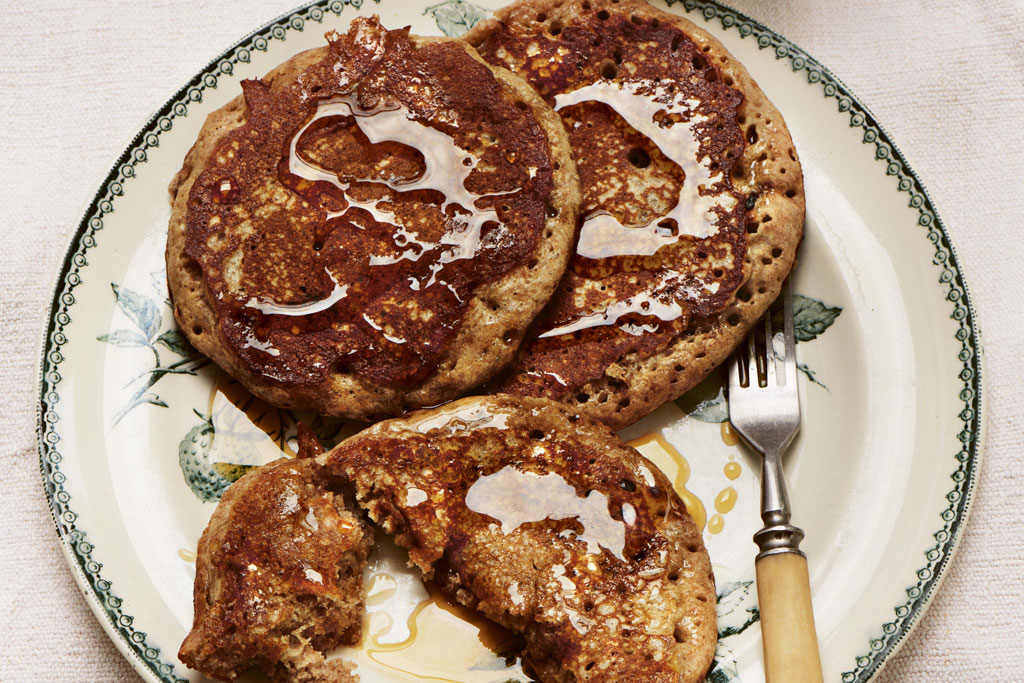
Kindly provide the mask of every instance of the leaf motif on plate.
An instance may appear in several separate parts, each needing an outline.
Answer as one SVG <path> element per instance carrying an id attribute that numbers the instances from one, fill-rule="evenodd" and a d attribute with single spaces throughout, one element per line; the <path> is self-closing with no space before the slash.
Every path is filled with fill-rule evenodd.
<path id="1" fill-rule="evenodd" d="M 149 298 L 132 290 L 111 283 L 117 305 L 135 324 L 148 340 L 153 340 L 159 330 L 162 320 L 161 312 L 157 305 Z"/>
<path id="2" fill-rule="evenodd" d="M 738 680 L 735 676 L 719 667 L 717 661 L 716 661 L 705 679 L 707 683 L 729 683 Z"/>
<path id="3" fill-rule="evenodd" d="M 184 357 L 189 357 L 197 353 L 181 332 L 175 328 L 164 332 L 157 337 L 156 343 L 160 344 L 177 354 Z"/>
<path id="4" fill-rule="evenodd" d="M 146 347 L 150 346 L 149 340 L 136 331 L 122 329 L 116 330 L 108 334 L 98 336 L 97 340 L 102 341 L 120 347 Z"/>
<path id="5" fill-rule="evenodd" d="M 712 372 L 708 377 L 688 392 L 675 400 L 676 405 L 689 416 L 703 422 L 720 423 L 728 420 L 728 403 L 724 388 L 727 383 L 720 373 Z M 828 305 L 817 299 L 794 293 L 793 297 L 794 319 L 794 332 L 797 343 L 813 340 L 830 328 L 842 311 L 842 307 Z M 806 364 L 799 362 L 797 368 L 814 384 L 828 390 L 826 384 L 818 378 L 817 373 Z M 774 328 L 781 329 L 783 322 L 781 309 L 772 313 L 772 323 Z"/>
<path id="6" fill-rule="evenodd" d="M 111 282 L 111 286 L 117 307 L 133 322 L 138 331 L 127 329 L 119 329 L 96 337 L 97 340 L 121 348 L 148 348 L 151 354 L 150 363 L 128 381 L 125 387 L 134 389 L 127 402 L 115 415 L 114 424 L 118 423 L 132 410 L 141 405 L 167 407 L 167 403 L 157 394 L 147 391 L 166 375 L 180 374 L 195 375 L 197 370 L 211 362 L 191 346 L 181 332 L 175 328 L 160 332 L 163 319 L 163 310 L 154 300 L 141 293 Z M 168 365 L 163 364 L 158 345 L 183 358 Z M 166 287 L 166 283 L 160 283 L 155 275 L 151 274 L 154 289 L 158 291 Z M 169 306 L 169 302 L 164 301 L 164 306 Z"/>
<path id="7" fill-rule="evenodd" d="M 453 37 L 461 36 L 477 23 L 490 15 L 489 11 L 462 0 L 448 0 L 427 8 L 423 13 L 433 15 L 438 27 L 446 36 Z"/>
<path id="8" fill-rule="evenodd" d="M 794 333 L 797 342 L 805 342 L 813 340 L 831 326 L 842 311 L 842 307 L 828 305 L 817 299 L 794 293 L 793 298 Z M 779 326 L 775 329 L 782 329 L 782 311 L 776 311 L 772 317 L 773 327 Z"/>
<path id="9" fill-rule="evenodd" d="M 699 384 L 688 392 L 675 400 L 676 405 L 688 415 L 703 422 L 714 423 L 721 423 L 728 419 L 728 405 L 725 395 L 724 382 L 719 372 L 713 372 Z"/>
<path id="10" fill-rule="evenodd" d="M 204 502 L 217 502 L 223 493 L 243 472 L 226 474 L 238 474 L 232 478 L 217 470 L 209 460 L 214 436 L 213 424 L 205 418 L 202 422 L 192 427 L 179 444 L 178 451 L 180 468 L 185 482 L 197 497 Z"/>
<path id="11" fill-rule="evenodd" d="M 745 606 L 751 594 L 752 581 L 733 581 L 720 586 L 717 597 L 717 610 L 719 629 L 719 639 L 716 650 L 714 663 L 706 679 L 707 683 L 731 683 L 740 681 L 736 658 L 731 647 L 726 639 L 741 634 L 760 619 L 758 605 Z"/>
<path id="12" fill-rule="evenodd" d="M 758 606 L 754 605 L 750 607 L 742 607 L 750 594 L 752 582 L 748 581 L 729 582 L 721 587 L 717 595 L 718 603 L 719 638 L 725 638 L 743 633 L 760 618 Z"/>
<path id="13" fill-rule="evenodd" d="M 365 425 L 340 418 L 318 416 L 277 408 L 254 396 L 238 381 L 219 369 L 210 390 L 208 404 L 201 410 L 192 411 L 205 422 L 191 429 L 179 444 L 179 462 L 186 482 L 195 495 L 205 502 L 216 501 L 230 485 L 251 468 L 282 457 L 296 457 L 298 426 L 299 421 L 308 424 L 316 437 L 326 449 L 332 448 L 345 438 L 354 434 Z M 154 375 L 168 370 L 156 369 Z"/>
<path id="14" fill-rule="evenodd" d="M 797 369 L 801 372 L 813 383 L 820 386 L 828 391 L 828 387 L 817 377 L 817 373 L 806 364 L 802 363 L 797 363 Z"/>
<path id="15" fill-rule="evenodd" d="M 292 412 L 272 406 L 252 394 L 239 382 L 222 371 L 218 371 L 210 390 L 208 406 L 209 414 L 192 409 L 204 422 L 193 427 L 182 439 L 179 445 L 179 463 L 185 482 L 196 496 L 204 502 L 216 502 L 230 485 L 252 468 L 283 457 L 296 457 L 295 444 L 298 420 Z M 341 427 L 333 428 L 337 421 L 330 419 L 331 430 L 340 434 Z"/>

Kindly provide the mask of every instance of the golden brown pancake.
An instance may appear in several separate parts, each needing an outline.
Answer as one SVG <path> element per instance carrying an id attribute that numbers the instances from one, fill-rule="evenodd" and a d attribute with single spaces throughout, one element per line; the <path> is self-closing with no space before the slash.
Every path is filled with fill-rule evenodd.
<path id="1" fill-rule="evenodd" d="M 214 679 L 229 681 L 254 666 L 260 668 L 275 682 L 315 681 L 345 683 L 357 680 L 350 664 L 340 659 L 325 661 L 323 654 L 341 645 L 353 645 L 360 640 L 363 611 L 363 571 L 374 534 L 354 507 L 350 494 L 346 494 L 311 460 L 281 460 L 248 472 L 225 492 L 198 544 L 194 593 L 194 623 L 178 654 L 187 665 Z"/>
<path id="2" fill-rule="evenodd" d="M 561 116 L 569 135 L 584 191 L 577 248 L 561 286 L 524 341 L 511 367 L 493 385 L 493 390 L 558 399 L 619 429 L 694 386 L 726 357 L 773 300 L 792 267 L 802 232 L 804 205 L 801 168 L 782 117 L 746 71 L 717 40 L 682 17 L 660 11 L 639 0 L 523 0 L 502 9 L 464 36 L 490 62 L 513 70 L 527 80 Z"/>
<path id="3" fill-rule="evenodd" d="M 258 396 L 278 406 L 363 419 L 452 399 L 489 378 L 510 360 L 528 324 L 542 308 L 562 274 L 570 249 L 579 198 L 578 182 L 562 123 L 529 86 L 506 71 L 486 64 L 462 42 L 385 30 L 376 18 L 358 18 L 346 34 L 328 33 L 328 47 L 299 54 L 260 80 L 243 82 L 243 95 L 210 116 L 172 186 L 173 208 L 167 247 L 168 274 L 176 318 L 191 342 Z"/>
<path id="4" fill-rule="evenodd" d="M 452 600 L 476 610 L 524 638 L 523 667 L 542 682 L 701 682 L 711 663 L 717 642 L 714 577 L 699 531 L 663 473 L 605 427 L 551 400 L 498 395 L 465 399 L 372 426 L 316 459 L 333 475 L 353 481 L 358 503 L 409 552 L 410 560 Z"/>

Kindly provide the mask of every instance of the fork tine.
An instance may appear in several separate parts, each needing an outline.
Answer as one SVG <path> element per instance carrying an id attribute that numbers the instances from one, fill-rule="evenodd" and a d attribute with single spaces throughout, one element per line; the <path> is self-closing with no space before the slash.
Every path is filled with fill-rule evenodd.
<path id="1" fill-rule="evenodd" d="M 756 341 L 753 332 L 746 338 L 747 354 L 747 386 L 754 388 L 759 386 L 760 378 L 763 373 L 763 364 L 758 352 Z"/>
<path id="2" fill-rule="evenodd" d="M 771 307 L 766 312 L 763 319 L 763 325 L 765 340 L 766 387 L 773 387 L 777 385 L 777 357 L 775 352 L 774 337 L 772 322 Z"/>
<path id="3" fill-rule="evenodd" d="M 791 279 L 787 278 L 783 291 L 784 301 L 784 329 L 785 363 L 784 368 L 786 385 L 796 391 L 797 381 L 797 364 L 795 350 L 796 345 L 793 315 L 792 290 Z"/>
<path id="4" fill-rule="evenodd" d="M 731 390 L 739 390 L 742 386 L 742 371 L 741 366 L 742 362 L 742 347 L 738 347 L 734 352 L 732 360 L 729 369 L 729 386 Z"/>
<path id="5" fill-rule="evenodd" d="M 737 389 L 759 387 L 761 378 L 765 380 L 765 387 L 796 387 L 798 369 L 795 356 L 795 334 L 793 318 L 792 289 L 791 281 L 787 278 L 777 300 L 764 315 L 760 323 L 760 330 L 756 326 L 736 349 L 729 367 L 729 384 Z M 783 325 L 781 330 L 774 329 L 772 318 L 772 308 L 778 313 L 781 305 L 783 316 Z M 764 352 L 759 348 L 760 334 L 763 334 Z"/>

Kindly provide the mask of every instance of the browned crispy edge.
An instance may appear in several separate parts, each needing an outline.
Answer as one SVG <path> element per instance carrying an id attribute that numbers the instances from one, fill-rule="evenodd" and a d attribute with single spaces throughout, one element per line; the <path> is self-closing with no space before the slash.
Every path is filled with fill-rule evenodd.
<path id="1" fill-rule="evenodd" d="M 469 303 L 462 325 L 440 360 L 438 369 L 419 386 L 408 391 L 378 386 L 351 373 L 335 371 L 321 384 L 287 387 L 252 372 L 220 339 L 215 310 L 210 306 L 199 265 L 185 253 L 188 196 L 192 186 L 205 167 L 206 161 L 226 134 L 245 123 L 248 111 L 241 95 L 208 116 L 198 138 L 169 187 L 172 204 L 166 255 L 168 280 L 176 320 L 191 343 L 259 397 L 280 407 L 363 420 L 402 413 L 407 407 L 431 405 L 455 398 L 489 379 L 512 359 L 527 326 L 545 305 L 563 273 L 572 248 L 580 199 L 579 181 L 566 133 L 560 119 L 526 83 L 506 70 L 488 65 L 496 76 L 529 106 L 548 138 L 555 166 L 550 204 L 558 213 L 547 218 L 543 235 L 530 262 L 479 288 Z M 294 82 L 305 69 L 325 58 L 327 47 L 302 52 L 269 72 L 263 79 L 274 92 Z M 418 46 L 451 39 L 413 37 Z M 484 63 L 473 49 L 455 40 L 472 58 Z"/>
<path id="2" fill-rule="evenodd" d="M 643 21 L 654 19 L 678 27 L 703 49 L 709 61 L 720 69 L 724 80 L 746 96 L 738 111 L 744 132 L 754 123 L 759 140 L 747 146 L 736 167 L 746 169 L 764 153 L 768 164 L 759 166 L 756 178 L 732 176 L 735 188 L 744 195 L 758 194 L 750 213 L 750 226 L 758 226 L 752 234 L 749 227 L 743 282 L 732 302 L 714 318 L 697 321 L 695 331 L 676 337 L 669 346 L 651 355 L 629 354 L 607 368 L 602 377 L 586 384 L 565 401 L 585 414 L 617 429 L 624 428 L 696 386 L 716 367 L 725 361 L 779 294 L 782 285 L 795 264 L 798 247 L 802 238 L 805 207 L 802 169 L 784 119 L 747 71 L 716 38 L 684 17 L 656 9 L 643 0 L 526 0 L 499 9 L 493 18 L 480 22 L 462 38 L 477 47 L 504 23 L 535 21 L 540 14 L 546 17 L 538 31 L 557 21 L 564 21 L 587 3 L 592 9 L 635 15 Z"/>

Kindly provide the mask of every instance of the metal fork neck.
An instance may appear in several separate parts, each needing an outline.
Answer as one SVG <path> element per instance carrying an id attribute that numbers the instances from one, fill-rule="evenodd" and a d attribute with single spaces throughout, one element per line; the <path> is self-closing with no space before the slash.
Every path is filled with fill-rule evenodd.
<path id="1" fill-rule="evenodd" d="M 753 539 L 759 548 L 758 558 L 766 555 L 785 552 L 803 553 L 799 550 L 799 545 L 804 537 L 804 532 L 799 528 L 790 524 L 791 514 L 788 496 L 783 475 L 781 456 L 780 452 L 765 452 L 762 462 L 761 516 L 765 526 L 754 535 Z"/>

